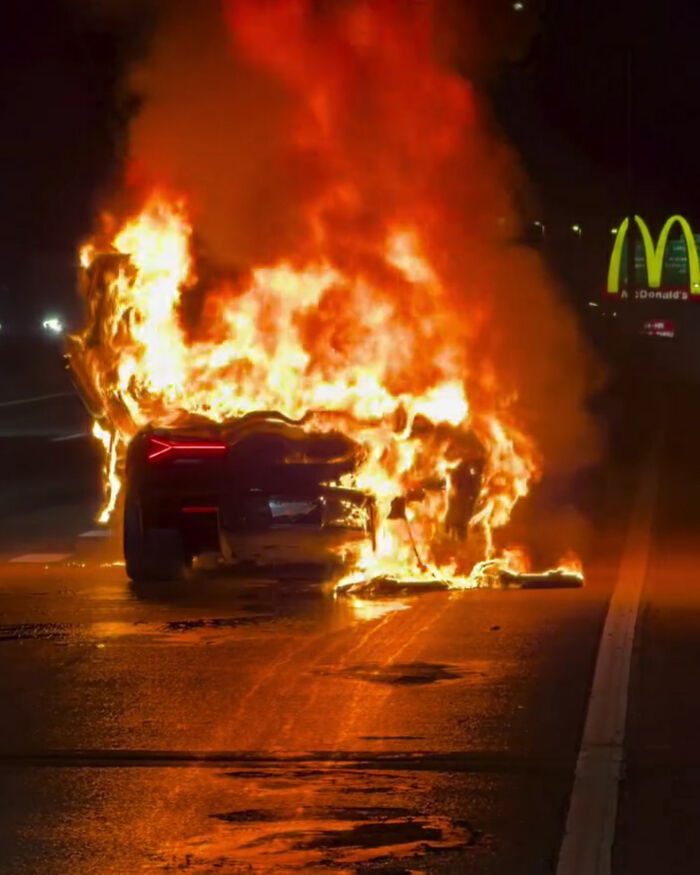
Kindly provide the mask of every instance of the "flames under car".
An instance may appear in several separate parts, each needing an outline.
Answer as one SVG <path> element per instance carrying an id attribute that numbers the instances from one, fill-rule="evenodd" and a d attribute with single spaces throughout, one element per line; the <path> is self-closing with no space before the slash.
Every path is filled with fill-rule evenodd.
<path id="1" fill-rule="evenodd" d="M 348 564 L 364 546 L 376 547 L 377 511 L 375 498 L 369 493 L 342 485 L 362 465 L 365 451 L 356 441 L 337 431 L 316 432 L 277 413 L 261 412 L 218 426 L 209 422 L 171 429 L 151 428 L 143 430 L 132 440 L 127 454 L 124 517 L 124 548 L 128 577 L 143 582 L 179 578 L 197 555 L 216 552 L 227 564 L 266 566 L 305 565 L 328 571 Z M 482 465 L 473 461 L 454 470 L 446 525 L 455 537 L 464 537 L 479 493 Z M 388 520 L 402 520 L 408 525 L 405 509 L 408 502 L 422 499 L 423 488 L 394 499 Z"/>

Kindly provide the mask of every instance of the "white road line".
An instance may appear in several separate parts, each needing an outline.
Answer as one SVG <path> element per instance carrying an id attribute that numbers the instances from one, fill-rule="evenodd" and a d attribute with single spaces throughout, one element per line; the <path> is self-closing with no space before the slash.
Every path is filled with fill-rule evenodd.
<path id="1" fill-rule="evenodd" d="M 22 405 L 49 400 L 57 398 L 73 396 L 76 397 L 74 392 L 61 392 L 59 393 L 55 393 L 7 401 L 0 402 L 0 408 Z"/>
<path id="2" fill-rule="evenodd" d="M 601 637 L 587 713 L 556 875 L 610 875 L 620 782 L 622 773 L 631 659 L 640 601 L 646 576 L 659 475 L 658 446 L 651 454 L 642 472 L 617 579 Z"/>
<path id="3" fill-rule="evenodd" d="M 30 553 L 9 559 L 9 563 L 24 564 L 48 564 L 59 563 L 69 558 L 73 554 L 69 553 Z"/>
<path id="4" fill-rule="evenodd" d="M 86 438 L 90 436 L 88 432 L 81 431 L 81 432 L 65 435 L 54 437 L 50 439 L 50 442 L 65 442 L 74 440 L 82 438 Z"/>

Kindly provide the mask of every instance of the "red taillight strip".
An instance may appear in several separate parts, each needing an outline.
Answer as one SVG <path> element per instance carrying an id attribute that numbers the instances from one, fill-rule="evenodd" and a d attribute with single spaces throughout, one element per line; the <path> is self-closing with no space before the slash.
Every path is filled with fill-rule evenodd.
<path id="1" fill-rule="evenodd" d="M 148 461 L 153 461 L 172 452 L 177 453 L 191 453 L 222 454 L 226 452 L 227 448 L 227 444 L 220 442 L 213 442 L 201 443 L 187 442 L 181 443 L 166 441 L 150 436 L 148 445 L 150 449 L 147 455 Z"/>
<path id="2" fill-rule="evenodd" d="M 172 449 L 172 444 L 165 442 L 150 436 L 148 445 L 150 449 L 147 456 L 148 461 L 153 461 L 164 454 L 169 453 Z"/>
<path id="3" fill-rule="evenodd" d="M 193 444 L 189 443 L 183 444 L 178 444 L 176 443 L 171 445 L 174 451 L 200 451 L 223 452 L 227 449 L 226 444 L 216 444 L 212 443 L 204 444 Z"/>

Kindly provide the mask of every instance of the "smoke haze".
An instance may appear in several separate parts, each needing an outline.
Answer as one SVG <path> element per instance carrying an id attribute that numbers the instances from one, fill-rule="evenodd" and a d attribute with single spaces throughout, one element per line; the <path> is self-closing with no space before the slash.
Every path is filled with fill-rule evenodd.
<path id="1" fill-rule="evenodd" d="M 572 315 L 565 309 L 537 253 L 515 243 L 520 230 L 515 204 L 524 186 L 516 156 L 498 137 L 476 86 L 441 64 L 448 59 L 467 69 L 483 69 L 501 54 L 512 54 L 523 37 L 502 32 L 502 49 L 494 32 L 503 15 L 490 4 L 451 6 L 401 0 L 314 3 L 302 0 L 208 0 L 194 4 L 167 4 L 147 60 L 134 71 L 130 83 L 143 103 L 130 128 L 130 181 L 142 185 L 156 183 L 187 194 L 203 251 L 217 265 L 237 273 L 282 260 L 303 263 L 323 253 L 345 270 L 372 271 L 374 254 L 393 226 L 418 227 L 424 249 L 446 287 L 475 371 L 495 374 L 505 393 L 518 390 L 518 417 L 535 435 L 550 466 L 585 457 L 592 447 L 592 431 L 583 402 L 593 370 Z"/>

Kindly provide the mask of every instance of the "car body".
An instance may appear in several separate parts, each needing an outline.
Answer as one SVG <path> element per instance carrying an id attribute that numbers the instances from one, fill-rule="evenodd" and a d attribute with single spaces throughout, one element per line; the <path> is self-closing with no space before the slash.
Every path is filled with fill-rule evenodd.
<path id="1" fill-rule="evenodd" d="M 216 553 L 229 564 L 337 566 L 352 545 L 375 544 L 375 500 L 367 493 L 340 485 L 341 478 L 356 469 L 363 453 L 358 443 L 336 431 L 314 432 L 280 414 L 255 413 L 221 425 L 195 420 L 179 428 L 146 428 L 133 437 L 128 450 L 125 470 L 124 547 L 127 571 L 130 579 L 144 582 L 179 578 L 197 555 Z"/>

